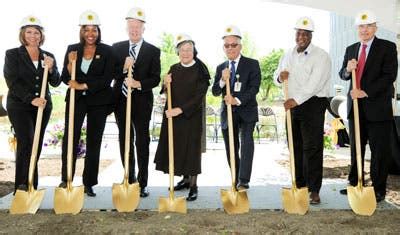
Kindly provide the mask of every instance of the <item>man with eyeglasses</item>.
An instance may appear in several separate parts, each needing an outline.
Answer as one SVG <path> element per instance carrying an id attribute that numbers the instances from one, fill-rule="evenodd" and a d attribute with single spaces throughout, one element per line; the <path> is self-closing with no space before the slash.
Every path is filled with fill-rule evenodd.
<path id="1" fill-rule="evenodd" d="M 223 37 L 223 49 L 228 60 L 218 66 L 216 72 L 212 90 L 213 96 L 219 96 L 222 94 L 223 99 L 221 103 L 221 127 L 225 144 L 228 162 L 230 165 L 229 148 L 229 143 L 227 117 L 227 108 L 226 104 L 232 104 L 235 158 L 236 180 L 238 190 L 244 190 L 248 189 L 251 175 L 254 150 L 254 146 L 253 133 L 255 124 L 258 120 L 258 105 L 256 100 L 256 96 L 259 90 L 261 78 L 260 67 L 258 61 L 241 55 L 241 34 L 239 29 L 235 26 L 230 26 L 225 29 Z M 229 78 L 231 95 L 226 95 L 226 82 Z M 239 134 L 240 136 L 240 144 L 239 141 Z"/>
<path id="2" fill-rule="evenodd" d="M 392 98 L 394 91 L 393 83 L 396 81 L 398 66 L 396 46 L 393 42 L 377 38 L 375 34 L 377 30 L 377 22 L 375 14 L 368 10 L 364 10 L 357 15 L 355 22 L 358 31 L 358 35 L 360 42 L 355 43 L 346 48 L 345 54 L 342 67 L 339 73 L 341 79 L 351 81 L 352 75 L 352 71 L 356 69 L 356 89 L 350 84 L 347 102 L 347 109 L 349 122 L 351 153 L 351 168 L 348 178 L 350 186 L 356 186 L 358 181 L 356 156 L 354 127 L 353 106 L 352 99 L 358 98 L 360 128 L 361 148 L 362 166 L 364 166 L 364 159 L 366 144 L 369 143 L 371 152 L 371 157 L 370 174 L 377 202 L 384 200 L 386 193 L 386 184 L 388 173 L 388 162 L 392 153 L 390 146 L 393 121 Z M 342 189 L 340 193 L 346 195 L 348 190 Z"/>
<path id="3" fill-rule="evenodd" d="M 310 204 L 319 204 L 321 201 L 319 193 L 322 183 L 323 159 L 323 146 L 324 124 L 325 112 L 328 106 L 329 86 L 329 82 L 331 75 L 331 61 L 327 52 L 311 43 L 314 24 L 310 18 L 306 17 L 302 17 L 297 20 L 295 28 L 296 31 L 295 36 L 296 46 L 292 49 L 288 50 L 281 59 L 278 67 L 274 75 L 276 84 L 280 84 L 287 79 L 288 85 L 288 98 L 284 103 L 285 111 L 290 110 L 292 119 L 293 146 L 294 150 L 296 183 L 298 188 L 307 186 L 310 192 Z"/>
<path id="4" fill-rule="evenodd" d="M 149 127 L 153 105 L 153 94 L 152 89 L 158 85 L 160 81 L 160 49 L 142 39 L 145 28 L 145 12 L 137 7 L 130 9 L 126 17 L 127 31 L 130 40 L 118 42 L 112 45 L 115 56 L 116 63 L 113 88 L 116 106 L 114 111 L 119 131 L 119 141 L 122 164 L 124 164 L 126 106 L 128 85 L 132 88 L 131 129 L 130 137 L 129 168 L 129 183 L 139 182 L 140 188 L 140 197 L 145 197 L 149 196 L 149 192 L 147 188 L 148 176 L 149 152 L 150 136 Z M 133 141 L 135 137 L 135 143 L 137 156 L 138 170 L 137 179 L 135 175 L 134 145 Z M 131 66 L 133 69 L 133 79 L 128 79 L 128 71 Z"/>

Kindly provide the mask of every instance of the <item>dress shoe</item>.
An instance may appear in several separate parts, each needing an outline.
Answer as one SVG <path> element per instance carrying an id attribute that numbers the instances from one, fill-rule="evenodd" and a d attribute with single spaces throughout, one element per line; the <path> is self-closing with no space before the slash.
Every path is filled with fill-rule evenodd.
<path id="1" fill-rule="evenodd" d="M 85 186 L 84 189 L 84 193 L 85 193 L 90 197 L 95 197 L 96 195 L 96 193 L 94 192 L 92 187 L 90 186 Z"/>
<path id="2" fill-rule="evenodd" d="M 376 198 L 376 202 L 378 203 L 384 200 L 385 198 L 385 194 L 384 194 L 377 192 L 375 194 Z"/>
<path id="3" fill-rule="evenodd" d="M 17 190 L 26 191 L 28 191 L 28 186 L 24 184 L 20 184 L 17 188 Z"/>
<path id="4" fill-rule="evenodd" d="M 140 189 L 140 197 L 148 197 L 149 196 L 149 192 L 147 188 L 145 187 L 144 187 Z"/>
<path id="5" fill-rule="evenodd" d="M 196 186 L 192 187 L 190 187 L 190 190 L 187 198 L 185 199 L 188 201 L 193 201 L 197 199 L 198 193 L 198 187 Z"/>
<path id="6" fill-rule="evenodd" d="M 340 194 L 345 195 L 347 195 L 347 189 L 341 189 L 340 192 Z"/>
<path id="7" fill-rule="evenodd" d="M 174 186 L 174 191 L 179 191 L 184 189 L 188 189 L 190 188 L 190 184 L 189 181 L 188 183 L 186 179 L 182 179 L 182 180 L 178 182 L 176 186 Z"/>
<path id="8" fill-rule="evenodd" d="M 59 185 L 58 187 L 63 188 L 67 188 L 67 183 L 68 182 L 62 181 Z"/>
<path id="9" fill-rule="evenodd" d="M 310 204 L 317 205 L 315 204 L 320 204 L 321 200 L 320 199 L 319 193 L 315 192 L 311 192 L 310 197 Z"/>
<path id="10" fill-rule="evenodd" d="M 244 183 L 240 182 L 237 184 L 237 188 L 236 186 L 237 190 L 241 191 L 239 190 L 245 190 L 249 189 L 249 184 L 248 183 Z"/>

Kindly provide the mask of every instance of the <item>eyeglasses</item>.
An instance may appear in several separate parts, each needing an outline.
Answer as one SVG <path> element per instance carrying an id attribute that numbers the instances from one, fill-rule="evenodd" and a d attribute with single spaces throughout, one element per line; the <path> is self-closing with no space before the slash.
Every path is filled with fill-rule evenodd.
<path id="1" fill-rule="evenodd" d="M 224 48 L 227 49 L 232 48 L 232 49 L 236 48 L 239 44 L 237 43 L 233 43 L 231 44 L 224 44 Z"/>

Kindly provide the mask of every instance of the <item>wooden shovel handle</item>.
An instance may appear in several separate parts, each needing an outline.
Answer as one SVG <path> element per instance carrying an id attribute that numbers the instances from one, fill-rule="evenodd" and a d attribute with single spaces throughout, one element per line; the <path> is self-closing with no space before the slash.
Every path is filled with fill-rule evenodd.
<path id="1" fill-rule="evenodd" d="M 292 181 L 292 185 L 295 189 L 296 185 L 295 169 L 294 152 L 293 141 L 292 124 L 291 111 L 290 109 L 286 111 L 286 120 L 287 128 L 289 153 L 290 163 L 290 169 Z M 285 100 L 287 100 L 289 99 L 288 90 L 288 79 L 284 80 L 284 92 Z"/>
<path id="2" fill-rule="evenodd" d="M 67 154 L 67 186 L 71 188 L 72 178 L 72 169 L 73 153 L 74 125 L 74 119 L 75 97 L 75 90 L 74 88 L 70 88 L 69 110 L 68 123 L 68 133 Z M 76 80 L 76 60 L 72 60 L 71 67 L 71 80 L 74 81 Z"/>
<path id="3" fill-rule="evenodd" d="M 127 93 L 126 108 L 126 112 L 125 133 L 125 139 L 124 160 L 124 183 L 127 183 L 129 179 L 129 162 L 130 144 L 130 140 L 131 120 L 131 110 L 132 98 L 131 89 L 133 89 L 129 86 L 127 86 Z M 128 70 L 128 79 L 132 79 L 132 67 L 130 66 Z"/>
<path id="4" fill-rule="evenodd" d="M 28 176 L 28 189 L 31 193 L 33 190 L 33 177 L 36 166 L 37 157 L 41 130 L 43 113 L 45 107 L 43 107 L 39 106 L 37 114 L 36 121 L 34 136 L 32 147 L 31 157 L 30 160 Z M 41 98 L 45 98 L 45 97 L 47 86 L 48 73 L 49 69 L 47 65 L 45 65 L 44 70 L 41 88 L 40 97 Z"/>
<path id="5" fill-rule="evenodd" d="M 173 133 L 173 118 L 169 116 L 168 121 L 168 147 L 169 153 L 168 151 L 169 161 L 169 167 L 170 187 L 170 197 L 173 198 L 174 196 L 174 152 Z M 171 89 L 171 84 L 169 81 L 167 84 L 167 105 L 168 111 L 172 111 Z"/>
<path id="6" fill-rule="evenodd" d="M 235 179 L 236 181 L 236 171 L 235 158 L 234 139 L 233 125 L 232 108 L 231 104 L 227 104 L 227 115 L 228 127 L 229 147 L 230 164 L 232 183 L 232 188 L 235 188 L 236 184 Z M 226 79 L 226 86 L 225 84 L 226 90 L 226 94 L 227 96 L 231 96 L 230 85 L 230 79 Z"/>
<path id="7" fill-rule="evenodd" d="M 355 135 L 356 151 L 357 170 L 358 178 L 358 185 L 362 185 L 362 168 L 361 149 L 360 134 L 359 113 L 358 99 L 356 98 L 354 99 L 353 100 L 353 110 L 354 118 L 353 116 L 354 122 L 354 131 Z M 352 72 L 352 89 L 354 89 L 357 87 L 356 84 L 356 73 L 354 69 Z"/>

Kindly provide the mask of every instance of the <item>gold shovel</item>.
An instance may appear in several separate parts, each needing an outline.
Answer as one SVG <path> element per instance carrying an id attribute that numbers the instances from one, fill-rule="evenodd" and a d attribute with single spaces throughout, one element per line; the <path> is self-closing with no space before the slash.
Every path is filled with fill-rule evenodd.
<path id="1" fill-rule="evenodd" d="M 374 212 L 376 208 L 376 202 L 375 193 L 373 187 L 364 187 L 362 181 L 362 168 L 361 151 L 360 132 L 359 115 L 358 98 L 353 99 L 354 123 L 356 150 L 357 171 L 358 175 L 358 182 L 356 186 L 348 186 L 347 189 L 348 201 L 354 213 L 361 215 L 371 216 Z M 353 89 L 356 88 L 356 74 L 354 69 L 352 72 L 352 85 Z"/>
<path id="2" fill-rule="evenodd" d="M 72 172 L 73 150 L 73 143 L 74 121 L 75 92 L 75 88 L 70 88 L 69 113 L 68 138 L 67 161 L 67 188 L 57 187 L 55 188 L 54 199 L 54 209 L 56 214 L 64 214 L 68 213 L 73 214 L 78 214 L 81 210 L 83 206 L 84 198 L 84 186 L 72 187 Z M 76 60 L 72 60 L 72 65 L 71 80 L 75 80 L 76 72 Z"/>
<path id="3" fill-rule="evenodd" d="M 231 190 L 221 189 L 221 198 L 224 209 L 228 214 L 241 214 L 249 212 L 249 203 L 246 190 L 242 190 L 238 191 L 236 188 L 236 184 L 235 179 L 236 179 L 235 158 L 234 143 L 233 130 L 232 109 L 231 104 L 227 104 L 227 112 L 228 126 L 229 142 L 230 168 L 231 172 L 232 184 Z M 231 95 L 230 87 L 230 83 L 229 79 L 226 79 L 226 95 L 229 96 Z"/>
<path id="4" fill-rule="evenodd" d="M 307 213 L 309 206 L 308 191 L 308 187 L 297 188 L 296 182 L 295 171 L 295 166 L 293 144 L 292 124 L 291 119 L 291 111 L 287 109 L 286 114 L 286 118 L 288 135 L 288 139 L 290 162 L 290 168 L 292 180 L 292 188 L 282 188 L 282 200 L 284 211 L 290 214 L 298 214 L 303 215 Z M 288 84 L 287 80 L 284 80 L 285 101 L 288 99 Z"/>
<path id="5" fill-rule="evenodd" d="M 29 167 L 28 184 L 28 191 L 21 190 L 17 190 L 14 198 L 11 205 L 10 212 L 12 214 L 25 214 L 29 213 L 31 214 L 35 214 L 39 207 L 44 197 L 45 191 L 44 189 L 40 190 L 35 190 L 33 186 L 33 175 L 35 170 L 38 151 L 42 119 L 44 107 L 39 107 L 37 113 L 35 130 L 31 155 Z M 47 85 L 48 71 L 49 69 L 47 65 L 44 67 L 44 71 L 41 89 L 40 98 L 45 98 L 46 91 Z"/>
<path id="6" fill-rule="evenodd" d="M 168 120 L 168 138 L 169 160 L 169 175 L 170 179 L 169 196 L 168 198 L 162 197 L 159 198 L 159 212 L 170 212 L 187 213 L 186 199 L 183 197 L 179 197 L 175 198 L 174 193 L 174 155 L 173 132 L 173 120 L 171 116 Z M 167 84 L 167 100 L 168 110 L 172 110 L 171 93 L 171 86 L 169 81 Z"/>
<path id="7" fill-rule="evenodd" d="M 130 141 L 131 119 L 131 87 L 127 85 L 126 123 L 125 121 L 125 142 L 124 165 L 124 178 L 122 184 L 118 184 L 114 183 L 112 187 L 112 198 L 114 206 L 119 212 L 130 212 L 134 211 L 137 207 L 139 203 L 140 193 L 140 188 L 138 183 L 129 184 L 129 163 Z M 129 79 L 132 79 L 132 67 L 129 67 L 128 76 Z"/>

